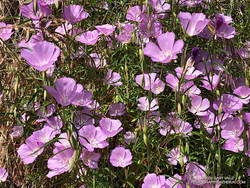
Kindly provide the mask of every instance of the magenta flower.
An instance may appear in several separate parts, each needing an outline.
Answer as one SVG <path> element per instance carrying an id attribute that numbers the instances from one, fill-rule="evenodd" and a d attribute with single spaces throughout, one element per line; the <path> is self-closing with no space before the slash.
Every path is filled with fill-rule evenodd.
<path id="1" fill-rule="evenodd" d="M 173 149 L 168 153 L 167 158 L 168 156 L 168 163 L 173 165 L 177 165 L 177 161 L 178 162 L 183 165 L 183 164 L 187 162 L 187 157 L 182 154 L 179 147 Z"/>
<path id="2" fill-rule="evenodd" d="M 92 30 L 94 31 L 88 31 L 76 37 L 76 40 L 84 44 L 88 45 L 92 45 L 96 44 L 97 40 L 98 42 L 99 36 L 99 32 L 96 30 Z"/>
<path id="3" fill-rule="evenodd" d="M 34 11 L 34 3 L 32 0 L 32 2 L 26 5 L 23 5 L 20 7 L 21 15 L 25 17 L 36 21 L 44 17 L 45 17 L 49 16 L 52 12 L 52 11 L 49 7 L 48 5 L 40 6 L 42 5 L 38 4 L 38 9 L 36 13 Z"/>
<path id="4" fill-rule="evenodd" d="M 182 40 L 179 40 L 175 41 L 175 34 L 172 32 L 162 33 L 158 38 L 157 36 L 157 41 L 158 45 L 152 42 L 148 42 L 145 48 L 144 49 L 144 55 L 151 57 L 151 60 L 155 62 L 167 63 L 174 59 L 177 59 L 177 54 L 182 52 L 182 47 L 183 49 L 184 44 Z M 159 44 L 159 48 L 158 46 Z"/>
<path id="5" fill-rule="evenodd" d="M 125 114 L 126 112 L 126 108 L 124 104 L 120 103 L 114 103 L 116 104 L 111 104 L 109 108 L 109 115 L 112 116 L 121 116 Z"/>
<path id="6" fill-rule="evenodd" d="M 0 22 L 0 39 L 4 41 L 9 40 L 7 39 L 11 39 L 10 38 L 13 33 L 12 30 L 12 26 L 11 24 L 7 24 L 3 22 Z"/>
<path id="7" fill-rule="evenodd" d="M 42 42 L 37 42 L 32 48 L 31 50 L 27 49 L 22 49 L 21 52 L 21 57 L 23 57 L 27 62 L 30 65 L 35 69 L 39 71 L 44 71 L 52 67 L 53 65 L 57 60 L 60 54 L 60 49 L 55 44 L 45 41 L 40 41 Z"/>
<path id="8" fill-rule="evenodd" d="M 165 85 L 163 81 L 162 81 L 158 78 L 156 78 L 156 73 L 149 73 L 145 74 L 141 74 L 136 76 L 135 79 L 136 83 L 142 87 L 143 87 L 143 89 L 147 90 L 151 90 L 155 95 L 159 94 L 164 91 L 165 87 Z"/>
<path id="9" fill-rule="evenodd" d="M 240 100 L 243 104 L 248 104 L 250 100 L 250 88 L 245 86 L 241 86 L 237 88 L 236 88 L 233 93 L 239 96 Z"/>
<path id="10" fill-rule="evenodd" d="M 192 185 L 198 185 L 200 186 L 204 184 L 208 181 L 206 173 L 206 167 L 203 166 L 195 162 L 191 162 L 186 165 L 186 172 L 185 177 L 186 175 L 187 183 L 188 183 Z"/>
<path id="11" fill-rule="evenodd" d="M 3 182 L 5 182 L 7 180 L 8 174 L 7 170 L 4 168 L 0 168 L 0 183 Z"/>
<path id="12" fill-rule="evenodd" d="M 10 136 L 15 137 L 21 137 L 23 134 L 23 126 L 14 126 L 12 129 L 12 134 L 11 132 Z"/>
<path id="13" fill-rule="evenodd" d="M 232 139 L 240 137 L 244 130 L 243 120 L 238 117 L 230 117 L 228 118 L 222 122 L 221 126 L 223 130 L 221 132 L 221 137 L 225 139 Z"/>
<path id="14" fill-rule="evenodd" d="M 25 144 L 23 144 L 19 147 L 17 152 L 24 164 L 29 164 L 35 161 L 36 158 L 42 153 L 44 149 L 44 145 L 55 137 L 56 133 L 53 129 L 47 126 L 46 125 L 43 129 L 33 132 L 33 134 L 25 140 Z"/>
<path id="15" fill-rule="evenodd" d="M 144 178 L 142 186 L 142 188 L 160 188 L 167 187 L 166 185 L 166 181 L 165 176 L 161 175 L 158 176 L 154 173 L 149 173 L 151 174 L 147 174 Z"/>
<path id="16" fill-rule="evenodd" d="M 84 19 L 86 19 L 89 15 L 88 13 L 84 11 L 83 7 L 79 5 L 68 5 L 70 6 L 65 6 L 63 10 L 63 15 L 64 19 L 66 19 L 69 23 L 73 24 L 79 22 Z"/>
<path id="17" fill-rule="evenodd" d="M 223 149 L 234 152 L 239 152 L 243 151 L 244 147 L 244 143 L 243 139 L 239 138 L 231 138 L 227 140 L 226 140 L 222 147 L 222 149 Z"/>
<path id="18" fill-rule="evenodd" d="M 210 104 L 209 100 L 205 98 L 203 100 L 201 96 L 194 96 L 192 97 L 191 98 L 191 108 L 189 108 L 189 111 L 194 114 L 200 116 L 202 116 L 207 115 L 207 111 L 210 106 Z"/>
<path id="19" fill-rule="evenodd" d="M 75 80 L 72 79 L 72 78 L 62 77 L 64 78 L 57 79 L 55 83 L 55 88 L 49 86 L 45 86 L 45 88 L 48 92 L 49 93 L 56 99 L 57 103 L 63 105 L 63 106 L 67 106 L 71 104 L 72 104 L 73 100 L 74 101 L 77 94 L 77 87 L 80 86 L 76 84 Z"/>
<path id="20" fill-rule="evenodd" d="M 131 21 L 140 22 L 141 22 L 142 19 L 141 16 L 145 9 L 144 5 L 141 9 L 141 6 L 132 6 L 134 7 L 130 7 L 127 12 L 126 19 Z"/>
<path id="21" fill-rule="evenodd" d="M 59 137 L 59 142 L 54 143 L 55 147 L 53 150 L 53 152 L 54 156 L 48 159 L 48 161 L 47 165 L 50 170 L 48 174 L 47 175 L 48 178 L 52 178 L 53 177 L 61 174 L 71 170 L 75 156 L 75 151 L 72 149 L 68 140 L 68 137 L 66 133 L 62 133 Z"/>
<path id="22" fill-rule="evenodd" d="M 159 108 L 158 104 L 158 100 L 157 99 L 153 99 L 150 103 L 149 100 L 147 97 L 141 97 L 138 99 L 139 103 L 138 105 L 137 105 L 140 110 L 143 111 L 154 111 L 158 109 Z"/>
<path id="23" fill-rule="evenodd" d="M 101 157 L 101 154 L 95 152 L 91 152 L 84 150 L 83 150 L 81 154 L 81 159 L 82 159 L 84 164 L 90 168 L 94 168 L 92 169 L 98 168 L 98 163 Z"/>
<path id="24" fill-rule="evenodd" d="M 180 12 L 178 15 L 178 17 L 181 23 L 182 27 L 186 32 L 186 33 L 190 36 L 198 35 L 206 26 L 209 22 L 209 21 L 203 13 L 192 13 L 192 14 L 188 12 Z"/>
<path id="25" fill-rule="evenodd" d="M 131 163 L 132 165 L 132 155 L 129 149 L 126 149 L 122 146 L 117 146 L 116 148 L 111 151 L 110 160 L 110 164 L 111 162 L 112 166 L 118 167 L 122 167 L 123 168 L 129 166 Z"/>
<path id="26" fill-rule="evenodd" d="M 107 24 L 103 25 L 99 25 L 94 27 L 102 34 L 106 36 L 111 35 L 115 30 L 116 26 L 110 25 L 111 24 Z"/>
<path id="27" fill-rule="evenodd" d="M 92 125 L 85 125 L 87 126 L 83 126 L 79 131 L 79 133 L 80 139 L 79 137 L 80 142 L 88 151 L 93 152 L 94 150 L 94 148 L 104 148 L 108 146 L 109 145 L 107 141 L 106 142 L 107 136 L 100 127 L 96 127 Z"/>
<path id="28" fill-rule="evenodd" d="M 121 86 L 123 83 L 120 81 L 119 81 L 121 78 L 120 74 L 111 70 L 112 69 L 108 69 L 107 75 L 106 76 L 104 80 L 108 85 L 117 86 Z"/>
<path id="29" fill-rule="evenodd" d="M 107 137 L 112 137 L 116 135 L 121 131 L 124 129 L 120 126 L 122 126 L 122 122 L 121 124 L 120 120 L 116 120 L 108 118 L 102 118 L 99 122 L 99 126 L 100 126 L 105 135 L 107 135 Z"/>

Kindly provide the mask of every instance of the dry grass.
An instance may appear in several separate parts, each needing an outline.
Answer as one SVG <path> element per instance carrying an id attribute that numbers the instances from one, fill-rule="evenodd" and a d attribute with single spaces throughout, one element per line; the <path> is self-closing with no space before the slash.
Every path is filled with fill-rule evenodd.
<path id="1" fill-rule="evenodd" d="M 3 94 L 2 99 L 0 102 L 0 161 L 0 167 L 4 167 L 8 170 L 11 181 L 7 183 L 6 187 L 14 187 L 16 186 L 21 187 L 25 187 L 25 175 L 28 171 L 21 162 L 17 155 L 16 150 L 19 146 L 20 140 L 13 140 L 9 135 L 11 128 L 15 125 L 16 121 L 16 117 L 17 111 L 15 104 L 16 99 L 19 98 L 22 93 L 19 92 L 20 82 L 17 75 L 22 69 L 16 58 L 13 54 L 11 49 L 6 47 L 6 44 L 0 41 L 0 91 Z M 12 16 L 17 16 L 19 13 L 19 2 L 16 0 L 0 0 L 0 21 L 5 21 L 9 23 L 16 23 L 12 20 L 9 20 Z M 15 42 L 10 40 L 8 43 L 12 44 Z"/>

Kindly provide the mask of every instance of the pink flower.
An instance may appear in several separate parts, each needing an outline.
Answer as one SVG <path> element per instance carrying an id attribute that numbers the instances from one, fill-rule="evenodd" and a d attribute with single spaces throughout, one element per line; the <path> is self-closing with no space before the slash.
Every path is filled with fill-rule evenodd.
<path id="1" fill-rule="evenodd" d="M 142 188 L 165 188 L 166 186 L 166 181 L 165 176 L 161 175 L 158 176 L 154 173 L 149 173 L 151 174 L 147 174 L 144 178 L 142 186 Z"/>
<path id="2" fill-rule="evenodd" d="M 39 4 L 43 6 L 47 5 L 51 5 L 57 3 L 61 1 L 64 1 L 62 0 L 38 0 Z"/>
<path id="3" fill-rule="evenodd" d="M 188 110 L 192 113 L 196 115 L 201 116 L 207 115 L 207 110 L 210 106 L 210 104 L 209 100 L 205 98 L 203 100 L 201 96 L 194 96 L 192 97 L 191 98 L 191 108 Z"/>
<path id="4" fill-rule="evenodd" d="M 67 22 L 66 23 L 56 28 L 55 32 L 60 33 L 62 35 L 70 34 L 70 36 L 73 32 L 72 31 L 73 26 Z"/>
<path id="5" fill-rule="evenodd" d="M 92 30 L 94 31 L 88 31 L 76 37 L 76 40 L 84 44 L 88 45 L 92 45 L 96 44 L 97 40 L 98 42 L 99 36 L 99 32 L 96 30 Z"/>
<path id="6" fill-rule="evenodd" d="M 43 129 L 33 132 L 33 134 L 25 140 L 25 144 L 23 144 L 19 147 L 17 152 L 24 164 L 29 164 L 35 161 L 36 158 L 42 153 L 44 149 L 44 145 L 48 142 L 54 138 L 57 133 L 51 128 L 47 126 L 46 125 Z"/>
<path id="7" fill-rule="evenodd" d="M 177 77 L 170 73 L 169 72 L 166 76 L 166 82 L 169 87 L 173 89 L 173 91 L 176 91 L 174 92 L 178 91 L 178 87 L 180 87 L 179 84 L 179 79 Z"/>
<path id="8" fill-rule="evenodd" d="M 240 137 L 243 131 L 244 131 L 244 127 L 242 119 L 241 119 L 238 117 L 230 117 L 228 118 L 222 122 L 221 126 L 223 130 L 222 129 L 221 134 L 222 138 L 227 139 L 231 139 Z"/>
<path id="9" fill-rule="evenodd" d="M 108 24 L 104 24 L 106 25 L 101 25 L 95 26 L 95 27 L 100 33 L 105 35 L 106 36 L 111 35 L 115 30 L 116 26 L 115 26 Z"/>
<path id="10" fill-rule="evenodd" d="M 11 24 L 7 24 L 3 22 L 0 22 L 0 39 L 2 39 L 4 41 L 9 40 L 7 39 L 11 39 L 10 38 L 13 33 L 12 30 L 12 26 Z"/>
<path id="11" fill-rule="evenodd" d="M 176 74 L 178 78 L 181 78 L 182 75 L 186 80 L 191 80 L 196 78 L 202 74 L 203 73 L 198 70 L 194 70 L 196 69 L 193 67 L 189 67 L 186 69 L 185 69 L 182 67 L 177 67 L 175 70 Z"/>
<path id="12" fill-rule="evenodd" d="M 141 22 L 142 18 L 141 19 L 141 14 L 143 13 L 145 8 L 144 5 L 141 9 L 141 6 L 132 6 L 134 7 L 130 7 L 127 12 L 126 19 L 129 20 L 137 22 Z"/>
<path id="13" fill-rule="evenodd" d="M 75 151 L 72 149 L 68 140 L 68 137 L 66 133 L 62 133 L 59 137 L 59 141 L 54 144 L 55 146 L 54 150 L 53 151 L 54 156 L 48 159 L 48 163 L 47 165 L 50 170 L 48 174 L 47 175 L 48 178 L 52 178 L 53 177 L 61 174 L 71 170 L 74 163 L 73 163 L 75 155 Z"/>
<path id="14" fill-rule="evenodd" d="M 144 87 L 142 88 L 146 90 L 150 90 L 155 94 L 159 94 L 164 91 L 165 87 L 165 85 L 163 81 L 162 81 L 158 78 L 156 78 L 156 73 L 149 73 L 145 74 L 141 74 L 136 76 L 135 79 L 136 83 L 142 87 Z"/>
<path id="15" fill-rule="evenodd" d="M 12 134 L 11 132 L 10 136 L 15 137 L 21 137 L 23 134 L 23 126 L 14 126 L 12 129 Z"/>
<path id="16" fill-rule="evenodd" d="M 208 178 L 206 174 L 206 167 L 199 164 L 195 162 L 191 162 L 186 165 L 186 173 L 185 175 L 187 179 L 187 182 L 192 185 L 199 185 L 199 186 L 203 185 L 208 181 L 207 178 Z"/>
<path id="17" fill-rule="evenodd" d="M 55 83 L 55 87 L 45 86 L 45 89 L 56 99 L 57 103 L 62 104 L 60 105 L 66 106 L 70 105 L 74 101 L 77 94 L 77 90 L 78 86 L 81 87 L 81 86 L 76 84 L 75 80 L 72 79 L 72 78 L 62 77 L 64 78 L 57 79 Z"/>
<path id="18" fill-rule="evenodd" d="M 182 47 L 183 49 L 184 44 L 182 40 L 179 40 L 175 41 L 175 34 L 172 32 L 162 33 L 158 38 L 157 36 L 157 41 L 158 45 L 152 42 L 148 42 L 145 48 L 144 49 L 144 55 L 151 57 L 151 60 L 155 62 L 167 63 L 174 59 L 177 59 L 177 54 L 182 52 Z"/>
<path id="19" fill-rule="evenodd" d="M 183 181 L 184 178 L 181 176 L 177 174 L 176 173 L 173 177 L 169 177 L 166 181 L 166 185 L 167 185 L 166 187 L 170 186 L 168 187 L 170 188 L 186 188 L 185 184 L 180 182 Z"/>
<path id="20" fill-rule="evenodd" d="M 150 0 L 150 3 L 151 5 L 157 13 L 167 12 L 165 11 L 170 10 L 170 4 L 166 3 L 166 1 L 164 0 Z"/>
<path id="21" fill-rule="evenodd" d="M 74 125 L 78 128 L 80 128 L 85 125 L 94 125 L 95 121 L 95 118 L 93 118 L 94 114 L 89 108 L 85 107 L 82 108 L 84 109 L 80 111 L 76 111 L 74 115 Z"/>
<path id="22" fill-rule="evenodd" d="M 233 93 L 239 96 L 240 100 L 243 104 L 248 104 L 250 100 L 250 88 L 245 86 L 241 86 L 237 88 L 236 88 Z"/>
<path id="23" fill-rule="evenodd" d="M 98 163 L 101 157 L 101 154 L 94 152 L 90 152 L 86 150 L 83 150 L 81 156 L 82 161 L 83 159 L 84 164 L 90 168 L 94 168 L 92 169 L 98 168 Z"/>
<path id="24" fill-rule="evenodd" d="M 134 25 L 129 23 L 125 23 L 127 24 L 122 24 L 122 26 L 120 34 L 117 36 L 116 37 L 117 40 L 123 43 L 127 43 L 131 40 L 133 32 L 134 32 Z"/>
<path id="25" fill-rule="evenodd" d="M 213 107 L 215 110 L 219 110 L 220 105 L 222 107 L 222 111 L 227 113 L 231 113 L 242 109 L 243 105 L 238 97 L 234 96 L 235 95 L 226 94 L 222 94 L 222 96 L 218 100 L 214 102 Z"/>
<path id="26" fill-rule="evenodd" d="M 120 81 L 119 81 L 121 78 L 120 74 L 111 70 L 112 69 L 108 69 L 107 75 L 106 76 L 104 80 L 108 85 L 117 86 L 121 86 L 123 83 Z"/>
<path id="27" fill-rule="evenodd" d="M 122 167 L 122 168 L 126 167 L 131 164 L 132 164 L 132 155 L 129 149 L 125 149 L 123 146 L 119 146 L 117 147 L 111 151 L 110 160 L 110 162 L 113 166 L 118 167 Z"/>
<path id="28" fill-rule="evenodd" d="M 160 22 L 158 20 L 156 15 L 152 14 L 149 15 L 145 13 L 141 15 L 142 20 L 139 25 L 139 33 L 142 37 L 146 38 L 155 37 L 159 37 L 162 33 L 162 26 Z"/>
<path id="29" fill-rule="evenodd" d="M 220 80 L 220 77 L 218 75 L 214 74 L 213 76 L 204 76 L 202 81 L 201 79 L 201 81 L 203 85 L 200 87 L 202 87 L 210 91 L 214 90 L 218 85 Z"/>
<path id="30" fill-rule="evenodd" d="M 173 149 L 168 153 L 167 158 L 168 156 L 168 163 L 173 165 L 177 165 L 177 161 L 178 162 L 181 164 L 183 164 L 187 162 L 187 160 L 186 156 L 182 156 L 184 155 L 182 154 L 179 147 Z"/>
<path id="31" fill-rule="evenodd" d="M 34 11 L 34 3 L 32 0 L 32 2 L 26 5 L 23 5 L 20 7 L 21 15 L 25 17 L 29 18 L 33 20 L 37 20 L 36 21 L 44 17 L 45 17 L 49 16 L 52 12 L 52 11 L 49 7 L 48 5 L 41 6 L 38 2 L 38 9 L 36 13 Z"/>
<path id="32" fill-rule="evenodd" d="M 94 148 L 104 148 L 108 146 L 109 145 L 107 141 L 106 142 L 107 136 L 100 127 L 96 127 L 92 125 L 85 125 L 87 126 L 83 126 L 79 131 L 79 133 L 80 139 L 79 137 L 80 142 L 88 151 L 93 152 L 94 150 Z"/>
<path id="33" fill-rule="evenodd" d="M 0 168 L 0 182 L 5 182 L 7 180 L 8 174 L 7 170 L 4 168 Z"/>
<path id="34" fill-rule="evenodd" d="M 31 50 L 27 49 L 22 49 L 21 52 L 21 57 L 23 57 L 27 62 L 30 65 L 35 69 L 39 71 L 44 71 L 52 67 L 53 65 L 57 60 L 60 54 L 60 49 L 54 44 L 46 41 L 42 41 L 34 44 L 34 46 L 32 46 Z"/>
<path id="35" fill-rule="evenodd" d="M 226 140 L 222 147 L 222 149 L 228 150 L 234 152 L 239 152 L 243 151 L 244 147 L 244 144 L 243 139 L 239 138 L 231 138 L 227 140 Z"/>
<path id="36" fill-rule="evenodd" d="M 184 30 L 186 31 L 189 36 L 191 36 L 198 35 L 206 26 L 209 22 L 209 19 L 206 19 L 206 16 L 202 13 L 194 13 L 190 14 L 189 12 L 180 12 L 178 15 L 178 17 Z"/>
<path id="37" fill-rule="evenodd" d="M 23 48 L 30 48 L 31 51 L 33 47 L 37 42 L 40 42 L 44 40 L 42 32 L 38 32 L 40 33 L 35 34 L 34 33 L 28 41 L 22 40 L 18 43 L 18 47 Z"/>
<path id="38" fill-rule="evenodd" d="M 109 115 L 112 116 L 121 116 L 125 114 L 126 110 L 126 108 L 124 104 L 120 103 L 114 103 L 116 104 L 111 104 L 109 108 Z"/>
<path id="39" fill-rule="evenodd" d="M 73 24 L 79 22 L 84 19 L 86 19 L 89 15 L 88 13 L 84 11 L 83 7 L 79 5 L 68 5 L 70 6 L 65 6 L 63 10 L 63 16 L 69 23 Z"/>
<path id="40" fill-rule="evenodd" d="M 159 108 L 158 104 L 158 100 L 157 99 L 153 99 L 150 103 L 149 100 L 147 97 L 141 97 L 138 99 L 139 103 L 138 105 L 137 105 L 140 110 L 145 111 L 154 111 L 158 109 Z"/>
<path id="41" fill-rule="evenodd" d="M 120 126 L 122 126 L 122 122 L 121 124 L 120 120 L 116 120 L 108 118 L 102 118 L 99 122 L 99 124 L 102 130 L 107 136 L 108 137 L 112 137 L 116 135 L 121 131 L 122 131 L 123 128 Z"/>

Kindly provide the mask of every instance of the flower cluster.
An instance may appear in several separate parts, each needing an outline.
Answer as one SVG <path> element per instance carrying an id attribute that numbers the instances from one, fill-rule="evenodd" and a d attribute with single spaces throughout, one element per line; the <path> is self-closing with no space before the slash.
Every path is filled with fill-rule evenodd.
<path id="1" fill-rule="evenodd" d="M 221 169 L 221 154 L 250 158 L 250 131 L 249 127 L 250 121 L 249 105 L 250 99 L 249 72 L 246 61 L 250 58 L 250 42 L 246 41 L 243 47 L 232 48 L 231 44 L 238 34 L 232 17 L 223 13 L 208 14 L 209 11 L 197 12 L 209 8 L 210 0 L 182 0 L 178 1 L 152 0 L 143 5 L 130 6 L 125 14 L 126 22 L 106 23 L 91 20 L 97 8 L 74 4 L 69 4 L 64 0 L 33 0 L 20 6 L 21 18 L 31 25 L 28 39 L 17 42 L 21 59 L 27 63 L 31 72 L 42 77 L 38 79 L 43 85 L 38 92 L 43 91 L 43 99 L 35 96 L 36 103 L 31 110 L 20 115 L 19 125 L 13 126 L 10 136 L 14 140 L 25 135 L 29 135 L 16 151 L 25 165 L 31 164 L 39 158 L 49 156 L 47 162 L 48 178 L 72 172 L 76 175 L 76 179 L 83 183 L 82 178 L 101 168 L 116 178 L 119 184 L 122 177 L 130 185 L 130 179 L 138 184 L 139 180 L 142 188 L 195 187 L 220 187 L 220 181 L 213 186 L 209 180 L 211 163 L 212 154 L 218 163 L 217 172 Z M 7 44 L 16 35 L 17 25 L 0 22 L 0 43 Z M 232 68 L 235 60 L 243 63 L 246 68 L 242 68 L 244 75 L 236 74 Z M 134 49 L 134 54 L 127 54 L 118 61 L 113 60 L 122 49 L 127 51 Z M 0 182 L 7 181 L 8 173 L 6 168 L 0 168 Z M 34 122 L 39 126 L 27 133 L 29 124 Z M 100 11 L 109 11 L 109 3 L 104 4 Z M 130 66 L 130 57 L 134 55 L 137 62 Z M 119 171 L 121 168 L 125 172 L 114 174 L 113 169 Z M 195 146 L 202 144 L 202 152 Z M 226 160 L 227 165 L 232 165 L 232 161 Z M 165 21 L 175 27 L 166 26 Z M 154 156 L 160 154 L 162 158 L 158 159 Z M 209 159 L 199 159 L 203 155 Z M 241 160 L 243 166 L 247 160 Z M 75 76 L 83 73 L 87 73 L 82 76 Z M 158 164 L 164 160 L 164 165 Z M 141 168 L 147 171 L 140 172 Z M 177 5 L 178 11 L 174 12 Z M 135 67 L 141 67 L 137 71 Z"/>

